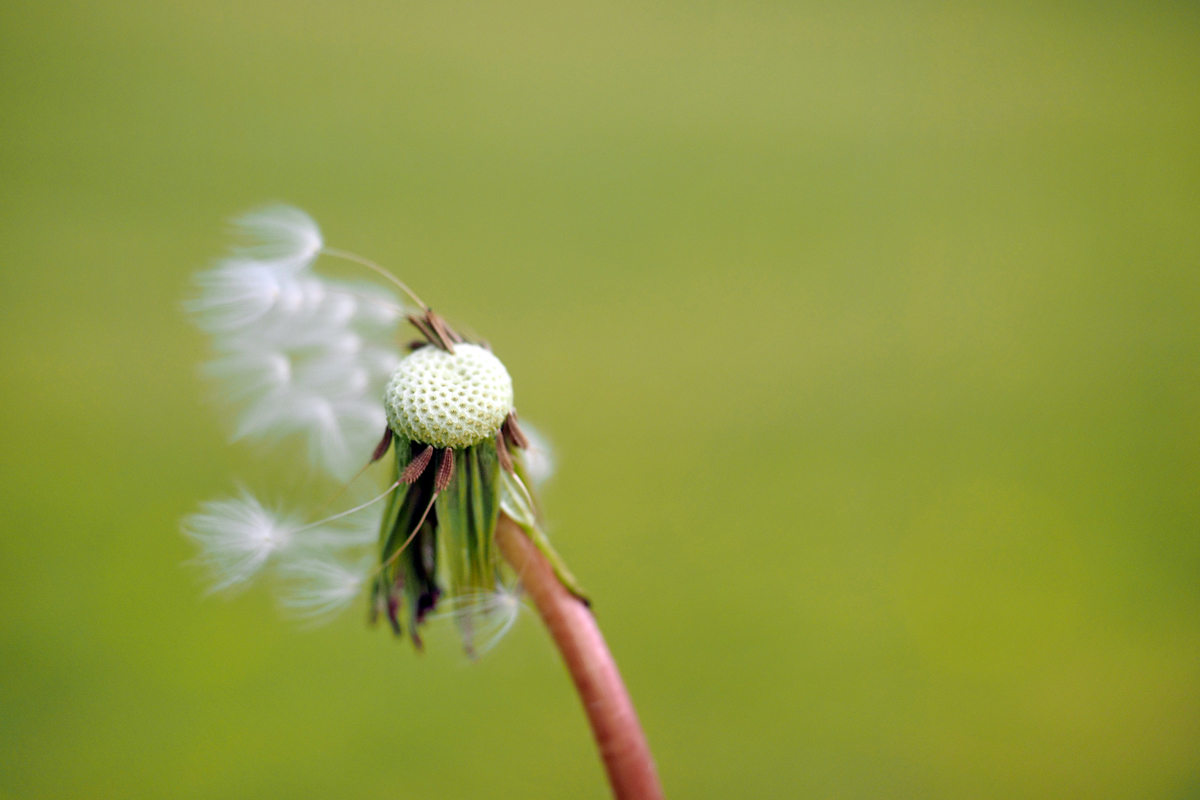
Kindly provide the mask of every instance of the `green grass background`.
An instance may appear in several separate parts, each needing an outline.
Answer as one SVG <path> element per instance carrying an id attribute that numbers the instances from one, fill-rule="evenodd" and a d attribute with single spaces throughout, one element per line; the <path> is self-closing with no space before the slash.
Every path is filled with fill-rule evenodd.
<path id="1" fill-rule="evenodd" d="M 230 425 L 196 372 L 207 345 L 179 311 L 192 274 L 225 250 L 225 219 L 271 199 L 296 203 L 317 217 L 329 242 L 389 264 L 437 309 L 489 337 L 515 377 L 519 409 L 555 442 L 561 467 L 545 498 L 556 544 L 593 595 L 673 798 L 1193 798 L 1200 795 L 1200 19 L 1194 3 L 372 2 L 16 2 L 0 9 L 0 798 L 602 798 L 607 793 L 581 710 L 552 648 L 532 614 L 483 662 L 468 665 L 449 635 L 419 657 L 353 612 L 316 631 L 283 622 L 262 587 L 231 602 L 204 598 L 178 519 L 240 479 L 284 493 L 289 468 L 225 443 Z"/>

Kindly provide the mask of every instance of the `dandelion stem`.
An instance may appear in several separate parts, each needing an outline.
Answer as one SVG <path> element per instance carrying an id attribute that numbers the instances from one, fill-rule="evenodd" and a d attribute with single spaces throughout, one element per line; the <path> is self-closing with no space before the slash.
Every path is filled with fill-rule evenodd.
<path id="1" fill-rule="evenodd" d="M 562 585 L 550 564 L 517 523 L 502 513 L 497 524 L 495 538 L 503 556 L 521 576 L 521 580 L 556 644 L 584 705 L 616 800 L 661 800 L 663 795 L 655 764 L 631 700 L 591 611 Z"/>

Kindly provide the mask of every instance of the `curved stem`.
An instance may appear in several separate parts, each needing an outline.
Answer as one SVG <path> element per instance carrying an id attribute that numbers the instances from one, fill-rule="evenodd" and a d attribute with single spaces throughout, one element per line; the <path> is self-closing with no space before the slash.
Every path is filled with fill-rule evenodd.
<path id="1" fill-rule="evenodd" d="M 495 537 L 501 553 L 519 574 L 523 587 L 533 601 L 557 646 L 584 705 L 615 797 L 619 800 L 661 800 L 663 795 L 654 762 L 631 700 L 601 633 L 589 609 L 560 583 L 548 561 L 529 539 L 519 525 L 505 514 L 500 514 Z"/>

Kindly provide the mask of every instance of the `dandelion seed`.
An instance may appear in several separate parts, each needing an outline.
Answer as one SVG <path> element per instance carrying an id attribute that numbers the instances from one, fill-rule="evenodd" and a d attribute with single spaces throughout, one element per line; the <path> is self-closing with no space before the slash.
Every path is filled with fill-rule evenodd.
<path id="1" fill-rule="evenodd" d="M 298 269 L 305 267 L 321 250 L 323 243 L 318 226 L 308 215 L 299 209 L 284 205 L 273 205 L 246 214 L 233 221 L 245 241 L 238 247 L 238 251 L 254 258 L 271 261 Z"/>
<path id="2" fill-rule="evenodd" d="M 202 295 L 198 298 L 185 302 L 185 308 L 194 314 L 198 325 L 210 333 L 227 333 L 241 329 L 263 317 L 275 306 L 283 293 L 283 278 L 273 266 L 231 259 L 220 263 L 214 270 L 196 275 L 195 281 L 202 291 Z"/>
<path id="3" fill-rule="evenodd" d="M 538 488 L 554 475 L 555 467 L 554 454 L 547 440 L 542 436 L 538 430 L 524 422 L 523 429 L 528 441 L 528 446 L 524 452 L 524 459 L 525 471 L 533 488 Z"/>
<path id="4" fill-rule="evenodd" d="M 240 410 L 232 438 L 274 442 L 296 436 L 306 439 L 311 464 L 334 477 L 345 481 L 358 468 L 385 422 L 379 394 L 401 359 L 392 340 L 395 326 L 406 310 L 389 291 L 371 285 L 336 281 L 314 274 L 309 268 L 322 250 L 322 238 L 316 224 L 300 210 L 277 206 L 249 214 L 235 221 L 246 242 L 235 249 L 235 254 L 195 279 L 201 293 L 184 304 L 200 327 L 212 335 L 217 357 L 205 370 L 220 383 L 225 399 Z"/>
<path id="5" fill-rule="evenodd" d="M 515 583 L 509 587 L 500 583 L 494 591 L 469 593 L 450 598 L 440 603 L 438 612 L 430 618 L 434 619 L 450 617 L 454 619 L 459 629 L 466 652 L 473 658 L 481 657 L 495 647 L 512 628 L 519 617 L 522 607 L 520 585 Z"/>
<path id="6" fill-rule="evenodd" d="M 241 498 L 210 501 L 201 504 L 202 511 L 185 518 L 182 531 L 200 546 L 199 562 L 210 569 L 215 579 L 211 592 L 229 589 L 252 580 L 272 556 L 288 546 L 297 527 L 294 522 L 267 510 L 250 493 L 243 491 Z"/>
<path id="7" fill-rule="evenodd" d="M 279 601 L 283 608 L 298 617 L 313 619 L 330 618 L 352 603 L 360 594 L 371 570 L 371 558 L 363 559 L 358 564 L 349 565 L 328 556 L 308 556 L 285 562 L 279 569 L 283 584 L 279 592 Z"/>

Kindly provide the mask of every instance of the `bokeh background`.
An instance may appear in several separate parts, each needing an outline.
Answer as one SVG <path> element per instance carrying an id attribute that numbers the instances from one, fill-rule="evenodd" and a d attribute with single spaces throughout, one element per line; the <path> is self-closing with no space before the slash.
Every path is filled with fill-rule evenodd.
<path id="1" fill-rule="evenodd" d="M 1194 3 L 369 2 L 16 2 L 0 5 L 0 526 L 0 798 L 605 797 L 606 789 L 581 710 L 549 641 L 532 613 L 481 663 L 468 664 L 448 634 L 421 656 L 365 623 L 362 607 L 315 631 L 282 621 L 263 587 L 231 601 L 206 598 L 178 520 L 240 479 L 270 490 L 290 468 L 226 443 L 231 425 L 197 372 L 207 345 L 180 313 L 191 275 L 225 251 L 227 218 L 267 201 L 289 201 L 313 213 L 331 243 L 389 264 L 441 312 L 487 335 L 514 375 L 520 410 L 556 444 L 560 470 L 545 497 L 555 542 L 591 592 L 674 798 L 1198 798 L 1200 789 L 1200 13 Z"/>

